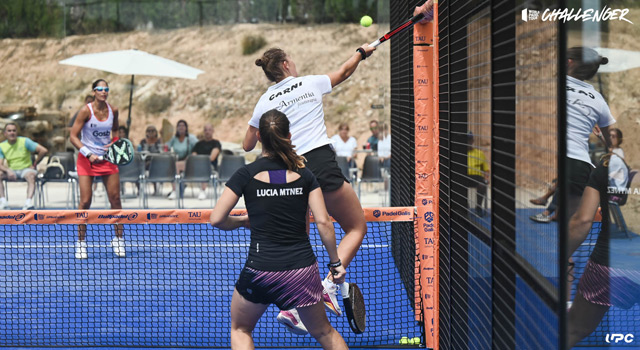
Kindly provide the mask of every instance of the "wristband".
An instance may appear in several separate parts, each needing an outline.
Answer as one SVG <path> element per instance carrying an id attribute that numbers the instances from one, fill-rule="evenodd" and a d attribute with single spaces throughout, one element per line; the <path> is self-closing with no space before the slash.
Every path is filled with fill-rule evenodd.
<path id="1" fill-rule="evenodd" d="M 340 258 L 337 262 L 330 262 L 327 266 L 330 268 L 334 268 L 342 266 Z"/>
<path id="2" fill-rule="evenodd" d="M 356 51 L 360 53 L 361 55 L 361 60 L 365 60 L 367 57 L 365 50 L 361 47 L 359 47 Z"/>
<path id="3" fill-rule="evenodd" d="M 84 146 L 80 148 L 79 151 L 83 156 L 88 157 L 87 155 L 90 155 L 92 152 L 87 148 L 89 147 Z"/>

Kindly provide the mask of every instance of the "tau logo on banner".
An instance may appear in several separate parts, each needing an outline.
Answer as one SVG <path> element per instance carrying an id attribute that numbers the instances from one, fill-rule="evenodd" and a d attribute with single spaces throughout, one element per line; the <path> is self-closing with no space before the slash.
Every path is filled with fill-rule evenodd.
<path id="1" fill-rule="evenodd" d="M 88 217 L 88 213 L 86 212 L 81 212 L 79 213 L 75 213 L 77 219 L 87 219 Z"/>
<path id="2" fill-rule="evenodd" d="M 190 218 L 200 218 L 201 216 L 201 212 L 190 212 L 192 211 L 188 212 L 189 219 Z"/>

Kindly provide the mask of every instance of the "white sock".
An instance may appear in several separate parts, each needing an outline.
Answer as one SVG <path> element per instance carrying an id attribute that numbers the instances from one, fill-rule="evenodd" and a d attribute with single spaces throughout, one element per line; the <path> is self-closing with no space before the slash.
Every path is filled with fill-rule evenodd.
<path id="1" fill-rule="evenodd" d="M 27 198 L 25 202 L 25 206 L 29 207 L 32 206 L 32 200 L 31 198 Z"/>

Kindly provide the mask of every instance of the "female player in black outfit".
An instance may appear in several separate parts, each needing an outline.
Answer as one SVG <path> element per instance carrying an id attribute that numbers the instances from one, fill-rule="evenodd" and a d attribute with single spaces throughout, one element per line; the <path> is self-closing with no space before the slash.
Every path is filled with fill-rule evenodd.
<path id="1" fill-rule="evenodd" d="M 263 146 L 263 157 L 237 171 L 227 183 L 224 191 L 211 214 L 211 224 L 225 231 L 245 226 L 251 229 L 251 240 L 248 258 L 236 284 L 231 303 L 231 348 L 254 348 L 251 332 L 270 303 L 274 303 L 282 310 L 297 308 L 300 317 L 309 333 L 326 349 L 348 349 L 340 334 L 331 326 L 325 313 L 322 298 L 323 287 L 316 259 L 306 231 L 307 212 L 310 207 L 331 262 L 329 267 L 336 283 L 344 282 L 346 272 L 338 256 L 334 227 L 324 204 L 322 192 L 315 177 L 304 165 L 304 158 L 296 154 L 290 140 L 289 121 L 283 113 L 272 109 L 261 116 L 257 136 Z M 244 194 L 248 216 L 229 216 L 230 212 Z"/>

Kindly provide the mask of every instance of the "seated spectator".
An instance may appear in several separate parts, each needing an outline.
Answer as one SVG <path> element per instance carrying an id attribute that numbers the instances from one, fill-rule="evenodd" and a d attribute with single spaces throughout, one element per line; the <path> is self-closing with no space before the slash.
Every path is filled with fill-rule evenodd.
<path id="1" fill-rule="evenodd" d="M 478 216 L 483 217 L 485 214 L 483 207 L 487 192 L 487 185 L 489 182 L 489 169 L 484 152 L 481 150 L 473 146 L 474 142 L 474 135 L 470 131 L 468 134 L 468 158 L 467 181 L 467 187 L 476 187 L 476 204 L 475 211 Z"/>
<path id="2" fill-rule="evenodd" d="M 218 157 L 221 152 L 221 143 L 217 140 L 213 138 L 214 130 L 213 126 L 210 124 L 204 124 L 204 138 L 196 143 L 192 150 L 192 154 L 197 155 L 208 155 L 212 164 L 213 168 L 217 171 L 218 167 Z M 203 200 L 206 199 L 206 191 L 207 183 L 201 183 L 201 191 L 198 197 L 199 200 Z"/>
<path id="3" fill-rule="evenodd" d="M 367 142 L 364 146 L 363 148 L 366 149 L 370 149 L 374 151 L 377 151 L 378 144 L 379 138 L 379 125 L 377 121 L 376 120 L 372 120 L 371 122 L 370 120 L 370 130 L 372 134 L 367 140 Z"/>
<path id="4" fill-rule="evenodd" d="M 158 131 L 155 126 L 149 125 L 146 129 L 145 134 L 145 138 L 141 140 L 137 147 L 137 152 L 157 153 L 161 153 L 163 150 L 163 143 L 159 136 Z M 153 157 L 148 156 L 144 157 L 145 160 L 145 170 L 149 170 L 151 159 Z M 157 185 L 158 184 L 154 183 L 154 195 L 157 191 Z"/>
<path id="5" fill-rule="evenodd" d="M 387 123 L 383 123 L 382 128 L 382 133 L 381 138 L 378 142 L 378 156 L 383 168 L 388 169 L 390 168 L 391 148 L 391 136 L 389 131 L 389 127 Z"/>
<path id="6" fill-rule="evenodd" d="M 7 165 L 0 164 L 0 210 L 8 208 L 8 205 L 2 180 L 7 179 L 11 181 L 19 179 L 23 179 L 27 181 L 28 185 L 27 190 L 27 198 L 22 209 L 27 210 L 34 209 L 33 200 L 33 196 L 35 192 L 35 184 L 37 172 L 36 169 L 37 164 L 41 161 L 48 150 L 30 139 L 25 137 L 19 137 L 17 134 L 17 125 L 11 122 L 5 125 L 4 131 L 5 141 L 0 143 L 0 163 L 4 163 L 1 160 L 6 159 Z M 36 159 L 32 163 L 31 154 L 36 152 Z"/>
<path id="7" fill-rule="evenodd" d="M 154 125 L 147 126 L 144 139 L 142 139 L 137 147 L 137 152 L 161 153 L 163 146 L 162 140 L 159 138 L 158 131 Z"/>
<path id="8" fill-rule="evenodd" d="M 188 123 L 184 120 L 178 120 L 176 128 L 176 133 L 169 141 L 167 145 L 177 156 L 176 170 L 178 174 L 184 172 L 185 166 L 185 161 L 188 155 L 190 155 L 193 148 L 198 141 L 195 135 L 188 133 Z M 173 184 L 173 190 L 168 194 L 168 199 L 176 199 L 175 184 Z"/>
<path id="9" fill-rule="evenodd" d="M 118 138 L 121 139 L 128 139 L 129 137 L 129 131 L 127 127 L 123 125 L 120 125 L 118 129 Z"/>
<path id="10" fill-rule="evenodd" d="M 333 145 L 337 156 L 346 157 L 350 167 L 353 168 L 355 167 L 354 153 L 357 147 L 357 142 L 355 138 L 349 135 L 349 128 L 348 124 L 343 122 L 339 126 L 338 134 L 335 135 L 331 138 L 334 143 Z"/>

